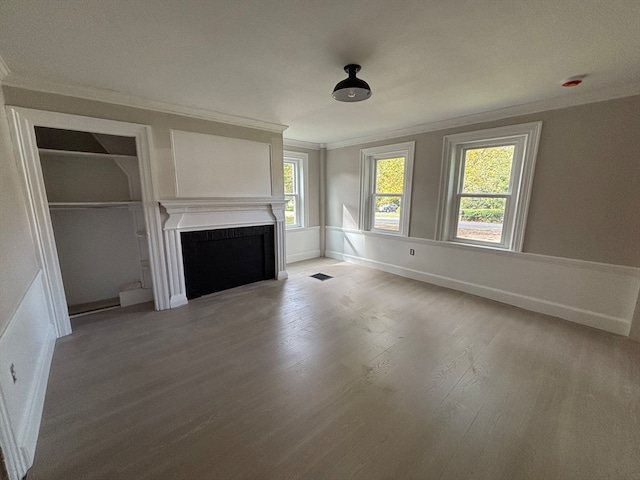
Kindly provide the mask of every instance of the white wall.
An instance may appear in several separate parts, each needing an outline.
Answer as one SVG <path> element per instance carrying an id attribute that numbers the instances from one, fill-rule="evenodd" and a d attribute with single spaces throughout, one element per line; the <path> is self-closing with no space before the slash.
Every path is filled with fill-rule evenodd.
<path id="1" fill-rule="evenodd" d="M 141 281 L 140 254 L 139 255 L 134 223 L 131 210 L 124 208 L 102 208 L 59 210 L 51 210 L 51 217 L 66 297 L 68 305 L 76 305 L 118 297 L 121 285 Z"/>
<path id="2" fill-rule="evenodd" d="M 173 159 L 176 171 L 176 193 L 178 197 L 196 198 L 217 197 L 267 197 L 272 196 L 271 174 L 272 170 L 271 151 L 270 144 L 240 139 L 176 130 L 171 131 Z"/>
<path id="3" fill-rule="evenodd" d="M 320 255 L 320 226 L 313 227 L 289 229 L 286 232 L 286 262 L 291 263 L 319 257 Z"/>

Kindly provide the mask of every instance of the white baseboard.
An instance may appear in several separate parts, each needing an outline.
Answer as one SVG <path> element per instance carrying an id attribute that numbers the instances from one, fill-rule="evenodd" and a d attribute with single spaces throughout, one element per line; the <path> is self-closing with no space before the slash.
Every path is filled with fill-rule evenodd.
<path id="1" fill-rule="evenodd" d="M 347 260 L 344 254 L 340 252 L 331 250 L 325 250 L 325 257 L 330 258 L 341 261 L 347 261 Z"/>
<path id="2" fill-rule="evenodd" d="M 154 300 L 153 291 L 152 289 L 136 288 L 137 289 L 119 291 L 119 295 L 120 305 L 124 307 L 152 301 Z"/>
<path id="3" fill-rule="evenodd" d="M 170 308 L 175 308 L 180 306 L 185 305 L 188 303 L 188 298 L 187 300 L 186 294 L 178 294 L 180 295 L 175 295 L 171 296 L 170 301 Z"/>
<path id="4" fill-rule="evenodd" d="M 320 257 L 320 251 L 319 249 L 313 250 L 290 255 L 287 255 L 287 264 L 293 263 Z"/>
<path id="5" fill-rule="evenodd" d="M 325 256 L 480 296 L 533 311 L 622 335 L 628 336 L 640 284 L 640 269 L 575 260 L 508 252 L 493 252 L 463 247 L 458 248 L 438 242 L 407 238 L 395 238 L 330 227 L 327 234 L 328 244 Z M 409 256 L 409 248 L 415 250 L 415 256 Z"/>
<path id="6" fill-rule="evenodd" d="M 43 272 L 39 271 L 28 288 L 0 339 L 0 441 L 4 454 L 8 473 L 11 480 L 21 480 L 33 463 L 44 402 L 49 373 L 56 338 L 53 319 L 49 317 Z M 15 372 L 15 381 L 11 373 Z"/>

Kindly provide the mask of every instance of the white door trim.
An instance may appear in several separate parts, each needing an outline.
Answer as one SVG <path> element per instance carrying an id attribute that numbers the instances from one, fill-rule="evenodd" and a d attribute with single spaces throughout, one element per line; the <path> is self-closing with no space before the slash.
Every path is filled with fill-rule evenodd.
<path id="1" fill-rule="evenodd" d="M 123 136 L 135 138 L 139 163 L 142 191 L 143 208 L 149 236 L 149 245 L 155 309 L 162 310 L 169 308 L 169 292 L 167 280 L 158 197 L 153 183 L 152 168 L 151 130 L 149 126 L 61 113 L 6 106 L 20 176 L 23 184 L 32 234 L 38 249 L 38 259 L 44 271 L 46 285 L 50 293 L 51 302 L 50 309 L 58 337 L 70 334 L 71 330 L 57 252 L 51 222 L 36 140 L 34 127 L 38 126 Z"/>

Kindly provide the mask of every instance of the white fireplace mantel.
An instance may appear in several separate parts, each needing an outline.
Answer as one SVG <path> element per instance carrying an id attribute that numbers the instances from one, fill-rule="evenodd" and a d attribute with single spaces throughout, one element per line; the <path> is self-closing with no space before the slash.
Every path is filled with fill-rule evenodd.
<path id="1" fill-rule="evenodd" d="M 160 205 L 166 210 L 166 215 L 163 227 L 169 280 L 171 308 L 186 304 L 187 302 L 182 251 L 181 232 L 266 225 L 275 225 L 275 244 L 276 276 L 278 280 L 287 278 L 286 265 L 285 234 L 284 199 L 269 197 L 226 197 L 224 198 L 188 198 L 161 200 Z"/>

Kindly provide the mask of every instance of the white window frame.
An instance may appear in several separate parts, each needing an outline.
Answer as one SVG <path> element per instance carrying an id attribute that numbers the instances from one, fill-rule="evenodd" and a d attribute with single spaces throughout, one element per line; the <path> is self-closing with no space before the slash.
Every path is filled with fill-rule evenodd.
<path id="1" fill-rule="evenodd" d="M 286 225 L 287 229 L 303 228 L 307 227 L 309 215 L 307 188 L 308 182 L 308 154 L 300 152 L 288 151 L 284 151 L 283 159 L 283 163 L 290 163 L 294 165 L 294 169 L 295 183 L 298 190 L 292 194 L 285 193 L 285 195 L 293 195 L 295 200 L 296 223 L 291 225 Z"/>
<path id="2" fill-rule="evenodd" d="M 443 159 L 436 236 L 438 240 L 468 245 L 521 252 L 523 244 L 526 223 L 542 122 L 529 123 L 450 135 L 444 137 Z M 476 148 L 515 145 L 509 190 L 506 194 L 468 195 L 474 197 L 483 196 L 501 198 L 506 198 L 505 214 L 503 222 L 502 243 L 487 242 L 456 237 L 460 199 L 466 195 L 461 192 L 464 175 L 463 165 L 466 150 Z"/>
<path id="3" fill-rule="evenodd" d="M 361 160 L 360 183 L 359 230 L 399 236 L 408 236 L 412 193 L 415 141 L 362 149 L 360 151 Z M 395 196 L 401 196 L 401 212 L 399 222 L 399 232 L 374 228 L 375 202 L 375 170 L 377 161 L 397 157 L 405 157 L 405 164 L 403 193 Z"/>

